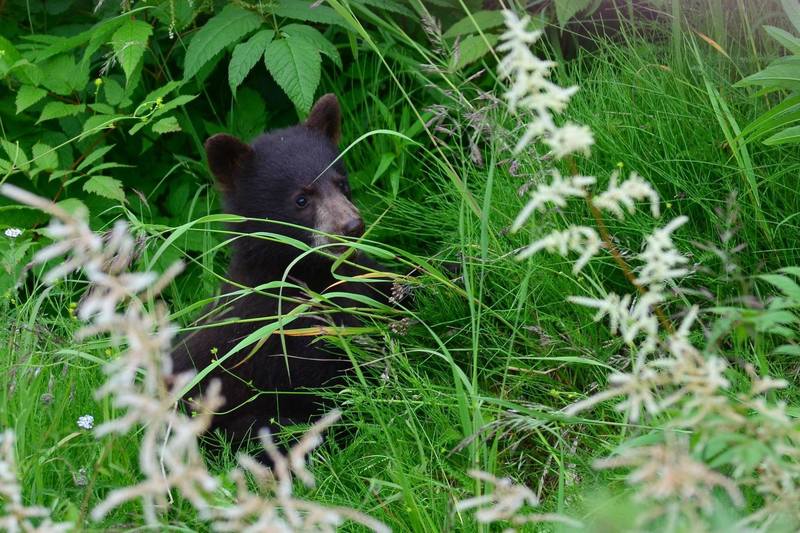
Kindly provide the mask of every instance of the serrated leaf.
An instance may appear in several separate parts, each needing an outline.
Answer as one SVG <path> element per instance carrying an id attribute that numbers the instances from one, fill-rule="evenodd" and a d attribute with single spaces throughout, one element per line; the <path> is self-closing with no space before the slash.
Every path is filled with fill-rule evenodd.
<path id="1" fill-rule="evenodd" d="M 43 109 L 39 119 L 37 120 L 37 124 L 47 120 L 62 118 L 68 116 L 73 116 L 85 111 L 86 106 L 83 104 L 68 104 L 56 101 L 47 103 Z"/>
<path id="2" fill-rule="evenodd" d="M 457 53 L 454 54 L 455 63 L 454 68 L 458 70 L 476 61 L 485 55 L 498 41 L 498 36 L 493 34 L 484 34 L 484 36 L 478 35 L 469 36 L 458 43 Z"/>
<path id="3" fill-rule="evenodd" d="M 41 142 L 37 142 L 32 148 L 33 158 L 33 163 L 37 168 L 50 171 L 58 168 L 59 162 L 57 152 L 50 146 Z"/>
<path id="4" fill-rule="evenodd" d="M 555 7 L 558 23 L 562 28 L 578 13 L 586 9 L 591 4 L 592 0 L 555 0 Z"/>
<path id="5" fill-rule="evenodd" d="M 261 30 L 254 35 L 245 43 L 238 44 L 234 49 L 228 70 L 228 75 L 231 92 L 235 94 L 237 87 L 241 84 L 258 61 L 263 55 L 269 42 L 271 42 L 275 33 L 273 30 Z"/>
<path id="6" fill-rule="evenodd" d="M 55 204 L 60 207 L 72 215 L 82 219 L 87 219 L 89 214 L 89 210 L 83 202 L 75 198 L 68 198 L 58 202 Z"/>
<path id="7" fill-rule="evenodd" d="M 70 54 L 64 54 L 49 59 L 39 65 L 46 74 L 41 81 L 42 85 L 52 92 L 64 96 L 69 96 L 72 92 L 84 90 L 85 86 L 81 77 L 73 56 Z"/>
<path id="8" fill-rule="evenodd" d="M 126 76 L 126 84 L 129 85 L 143 56 L 149 38 L 152 33 L 152 26 L 141 20 L 128 19 L 123 24 L 112 36 L 112 46 L 116 56 L 123 69 Z"/>
<path id="9" fill-rule="evenodd" d="M 125 96 L 125 92 L 121 85 L 115 80 L 111 78 L 105 78 L 103 84 L 106 101 L 112 106 L 118 106 L 123 100 Z"/>
<path id="10" fill-rule="evenodd" d="M 228 127 L 230 132 L 234 135 L 242 139 L 247 140 L 251 139 L 262 133 L 266 127 L 266 108 L 263 97 L 257 92 L 249 88 L 245 87 L 240 90 L 231 113 L 228 118 Z"/>
<path id="11" fill-rule="evenodd" d="M 184 69 L 184 80 L 192 77 L 209 61 L 218 53 L 231 44 L 238 41 L 262 25 L 262 18 L 255 13 L 228 3 L 219 14 L 209 20 L 197 33 L 190 43 L 186 55 Z"/>
<path id="12" fill-rule="evenodd" d="M 25 172 L 29 170 L 30 166 L 28 157 L 23 148 L 17 143 L 9 141 L 6 139 L 0 139 L 0 142 L 10 161 L 11 165 Z"/>
<path id="13" fill-rule="evenodd" d="M 121 202 L 125 202 L 125 196 L 121 182 L 108 176 L 99 175 L 95 175 L 85 182 L 83 186 L 84 191 Z"/>
<path id="14" fill-rule="evenodd" d="M 163 134 L 165 133 L 181 131 L 181 128 L 177 120 L 174 116 L 172 116 L 161 119 L 152 125 L 152 131 L 157 134 Z"/>
<path id="15" fill-rule="evenodd" d="M 329 24 L 335 24 L 347 28 L 345 21 L 335 10 L 327 6 L 321 5 L 317 1 L 303 0 L 280 0 L 278 4 L 273 10 L 274 14 L 283 17 L 310 22 Z"/>
<path id="16" fill-rule="evenodd" d="M 84 123 L 83 128 L 83 135 L 98 133 L 106 129 L 112 128 L 115 122 L 121 118 L 125 118 L 125 115 L 113 114 L 99 114 L 88 118 Z"/>
<path id="17" fill-rule="evenodd" d="M 47 91 L 43 89 L 29 85 L 22 85 L 18 91 L 15 102 L 16 102 L 16 113 L 18 114 L 36 103 L 47 95 Z"/>
<path id="18" fill-rule="evenodd" d="M 504 19 L 501 11 L 497 10 L 488 10 L 484 11 L 477 11 L 453 24 L 443 35 L 444 38 L 452 38 L 461 35 L 479 33 L 478 29 L 483 32 L 489 29 L 500 26 L 504 24 Z"/>
<path id="19" fill-rule="evenodd" d="M 96 161 L 100 159 L 116 145 L 112 144 L 110 145 L 101 147 L 97 149 L 88 155 L 78 166 L 76 170 L 80 173 L 82 171 L 91 165 Z"/>
<path id="20" fill-rule="evenodd" d="M 315 28 L 307 25 L 299 24 L 290 24 L 281 28 L 281 32 L 290 37 L 295 38 L 300 38 L 304 39 L 317 48 L 319 52 L 327 56 L 341 69 L 342 63 L 341 57 L 334 44 L 326 38 Z"/>
<path id="21" fill-rule="evenodd" d="M 275 80 L 294 104 L 302 113 L 306 113 L 310 110 L 315 92 L 320 80 L 321 57 L 317 49 L 306 40 L 298 38 L 287 37 L 273 41 L 268 46 L 264 57 L 267 68 Z"/>

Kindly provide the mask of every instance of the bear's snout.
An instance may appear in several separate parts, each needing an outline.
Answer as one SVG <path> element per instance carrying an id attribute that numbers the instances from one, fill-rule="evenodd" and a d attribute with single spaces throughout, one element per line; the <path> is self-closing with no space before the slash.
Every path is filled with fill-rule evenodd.
<path id="1" fill-rule="evenodd" d="M 351 237 L 361 237 L 363 234 L 365 229 L 363 220 L 359 217 L 355 217 L 344 224 L 343 229 L 343 235 Z"/>

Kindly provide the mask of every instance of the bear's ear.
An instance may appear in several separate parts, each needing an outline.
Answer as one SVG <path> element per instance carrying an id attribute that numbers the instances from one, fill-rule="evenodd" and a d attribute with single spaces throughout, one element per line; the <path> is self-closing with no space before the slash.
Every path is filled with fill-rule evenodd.
<path id="1" fill-rule="evenodd" d="M 327 137 L 337 146 L 341 138 L 341 113 L 338 101 L 334 94 L 328 93 L 319 98 L 313 107 L 308 118 L 305 123 L 306 127 L 322 132 Z"/>
<path id="2" fill-rule="evenodd" d="M 210 169 L 222 190 L 232 190 L 234 186 L 234 175 L 252 153 L 252 149 L 249 145 L 230 135 L 224 134 L 216 134 L 205 141 L 205 148 Z"/>

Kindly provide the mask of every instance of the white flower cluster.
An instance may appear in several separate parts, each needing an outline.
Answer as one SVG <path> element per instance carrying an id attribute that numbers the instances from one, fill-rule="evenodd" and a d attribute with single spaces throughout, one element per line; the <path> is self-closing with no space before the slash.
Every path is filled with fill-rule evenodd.
<path id="1" fill-rule="evenodd" d="M 477 470 L 473 470 L 468 473 L 472 478 L 492 485 L 493 489 L 491 493 L 462 500 L 456 503 L 455 510 L 459 512 L 471 509 L 476 509 L 475 518 L 480 523 L 489 524 L 503 521 L 519 527 L 529 523 L 558 522 L 574 527 L 581 527 L 581 523 L 562 515 L 551 513 L 523 513 L 525 507 L 535 507 L 539 505 L 539 501 L 535 493 L 525 485 L 514 483 L 510 478 L 498 478 L 489 473 Z M 515 528 L 507 528 L 503 530 L 510 533 L 516 532 Z"/>
<path id="2" fill-rule="evenodd" d="M 600 238 L 594 229 L 583 226 L 571 226 L 565 230 L 561 231 L 556 230 L 527 246 L 516 256 L 520 260 L 524 260 L 541 250 L 545 250 L 551 253 L 557 253 L 563 257 L 567 256 L 571 251 L 580 253 L 580 257 L 573 266 L 573 272 L 578 273 L 588 262 L 592 257 L 598 253 L 603 244 Z"/>
<path id="3" fill-rule="evenodd" d="M 530 200 L 520 212 L 511 227 L 511 232 L 518 232 L 536 210 L 541 210 L 549 203 L 559 207 L 566 207 L 569 197 L 586 197 L 588 193 L 587 186 L 595 184 L 595 178 L 587 176 L 573 176 L 564 178 L 557 169 L 551 169 L 552 179 L 550 183 L 541 183 L 531 194 Z"/>
<path id="4" fill-rule="evenodd" d="M 50 512 L 46 507 L 30 506 L 23 505 L 22 490 L 18 477 L 15 453 L 15 433 L 8 428 L 0 436 L 0 531 L 11 533 L 59 533 L 68 531 L 72 529 L 72 523 L 53 523 L 50 517 Z"/>
<path id="5" fill-rule="evenodd" d="M 619 171 L 615 169 L 610 176 L 609 184 L 606 190 L 592 199 L 593 206 L 610 212 L 619 219 L 623 219 L 626 211 L 630 214 L 635 213 L 635 201 L 649 199 L 652 217 L 660 217 L 659 200 L 658 194 L 651 185 L 635 172 L 631 172 L 628 179 L 618 184 Z"/>
<path id="6" fill-rule="evenodd" d="M 320 434 L 339 414 L 325 418 L 284 459 L 267 437 L 264 444 L 276 465 L 275 476 L 278 486 L 271 498 L 248 492 L 241 470 L 228 474 L 239 488 L 234 505 L 221 505 L 220 481 L 208 471 L 197 439 L 209 427 L 212 413 L 223 404 L 218 381 L 210 383 L 203 398 L 193 405 L 196 416 L 190 416 L 176 408 L 193 377 L 191 373 L 173 375 L 169 354 L 176 327 L 169 322 L 166 307 L 157 303 L 151 311 L 141 300 L 154 298 L 181 269 L 178 263 L 160 277 L 150 273 L 127 273 L 133 257 L 134 241 L 123 223 L 117 223 L 106 242 L 91 231 L 86 222 L 71 215 L 51 202 L 7 184 L 0 186 L 0 193 L 51 214 L 54 218 L 47 230 L 54 243 L 38 253 L 35 258 L 38 263 L 65 256 L 44 278 L 51 282 L 80 268 L 90 282 L 90 291 L 79 306 L 77 316 L 88 324 L 77 335 L 109 334 L 116 343 L 127 348 L 120 356 L 105 365 L 106 382 L 95 392 L 99 398 L 108 397 L 122 416 L 107 421 L 94 429 L 97 438 L 110 433 L 126 434 L 136 431 L 140 436 L 139 467 L 144 479 L 137 485 L 114 489 L 91 513 L 93 520 L 100 520 L 111 510 L 128 501 L 140 499 L 148 526 L 159 527 L 159 513 L 168 508 L 176 491 L 195 507 L 201 519 L 208 520 L 218 531 L 294 531 L 308 525 L 308 530 L 329 531 L 333 525 L 350 519 L 376 531 L 388 531 L 382 524 L 353 510 L 323 507 L 311 501 L 295 499 L 292 494 L 293 473 L 309 486 L 314 478 L 305 467 L 305 455 L 321 442 Z M 240 461 L 252 473 L 257 473 L 255 459 L 241 456 Z M 88 429 L 94 425 L 94 418 L 87 414 L 78 421 L 79 426 Z M 258 516 L 254 524 L 243 526 L 248 517 Z"/>
<path id="7" fill-rule="evenodd" d="M 506 9 L 503 13 L 507 30 L 501 37 L 501 43 L 496 49 L 505 55 L 498 66 L 498 73 L 501 79 L 510 79 L 511 85 L 505 94 L 511 111 L 525 110 L 533 113 L 533 119 L 516 145 L 515 152 L 520 152 L 530 141 L 540 138 L 550 147 L 554 156 L 560 159 L 571 153 L 588 153 L 594 141 L 591 130 L 587 127 L 568 122 L 561 127 L 555 125 L 552 114 L 562 112 L 579 87 L 575 86 L 563 88 L 549 80 L 551 69 L 556 66 L 555 62 L 540 59 L 529 49 L 542 35 L 541 31 L 528 29 L 532 20 L 526 15 L 521 19 L 512 11 Z"/>

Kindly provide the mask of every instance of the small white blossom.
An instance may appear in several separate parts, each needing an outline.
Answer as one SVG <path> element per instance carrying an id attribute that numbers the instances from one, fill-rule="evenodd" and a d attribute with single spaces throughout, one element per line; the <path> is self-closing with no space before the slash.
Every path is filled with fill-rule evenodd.
<path id="1" fill-rule="evenodd" d="M 671 239 L 671 234 L 689 220 L 686 216 L 679 216 L 662 228 L 655 231 L 647 237 L 644 251 L 637 256 L 644 264 L 639 273 L 636 282 L 643 286 L 653 285 L 660 286 L 670 280 L 685 276 L 689 272 L 683 265 L 688 264 L 688 259 L 677 251 Z"/>
<path id="2" fill-rule="evenodd" d="M 570 251 L 579 252 L 580 256 L 573 266 L 573 272 L 578 273 L 588 262 L 593 256 L 597 254 L 602 246 L 602 241 L 594 229 L 582 226 L 572 226 L 563 231 L 555 231 L 525 247 L 517 256 L 517 260 L 523 260 L 543 249 L 551 253 L 557 253 L 563 257 L 567 256 Z"/>
<path id="3" fill-rule="evenodd" d="M 8 228 L 4 231 L 4 235 L 7 237 L 14 239 L 20 236 L 23 232 L 21 229 L 17 228 Z"/>
<path id="4" fill-rule="evenodd" d="M 525 507 L 535 507 L 539 505 L 539 500 L 534 492 L 530 488 L 523 484 L 514 483 L 510 478 L 498 478 L 487 472 L 472 469 L 468 474 L 475 479 L 493 485 L 493 490 L 489 493 L 458 501 L 455 506 L 455 511 L 460 512 L 471 509 L 476 509 L 475 518 L 479 523 L 490 524 L 495 522 L 506 521 L 515 526 L 523 526 L 530 523 L 559 522 L 574 527 L 581 527 L 581 523 L 562 515 L 551 513 L 525 513 Z M 514 528 L 505 528 L 505 532 L 516 532 Z"/>
<path id="5" fill-rule="evenodd" d="M 635 212 L 635 204 L 636 200 L 650 199 L 651 212 L 654 217 L 660 216 L 658 193 L 653 188 L 650 184 L 634 172 L 630 173 L 629 178 L 618 185 L 619 171 L 614 171 L 611 175 L 607 190 L 593 198 L 592 202 L 596 207 L 609 211 L 620 220 L 624 218 L 624 207 L 630 213 Z"/>
<path id="6" fill-rule="evenodd" d="M 94 425 L 94 419 L 93 415 L 88 414 L 82 416 L 78 418 L 77 423 L 78 427 L 84 429 L 89 430 L 93 429 Z"/>
<path id="7" fill-rule="evenodd" d="M 525 223 L 535 211 L 543 209 L 546 204 L 551 203 L 558 207 L 565 207 L 569 197 L 586 197 L 588 193 L 587 187 L 595 183 L 595 178 L 590 176 L 572 176 L 564 178 L 558 170 L 551 169 L 552 179 L 550 183 L 541 183 L 531 194 L 530 200 L 517 216 L 511 227 L 511 232 L 517 232 Z"/>
<path id="8" fill-rule="evenodd" d="M 564 125 L 564 126 L 554 129 L 544 141 L 547 145 L 551 147 L 553 155 L 556 159 L 561 159 L 572 153 L 580 153 L 587 156 L 590 154 L 590 149 L 594 142 L 594 138 L 591 129 L 587 126 L 579 125 L 569 122 Z"/>

